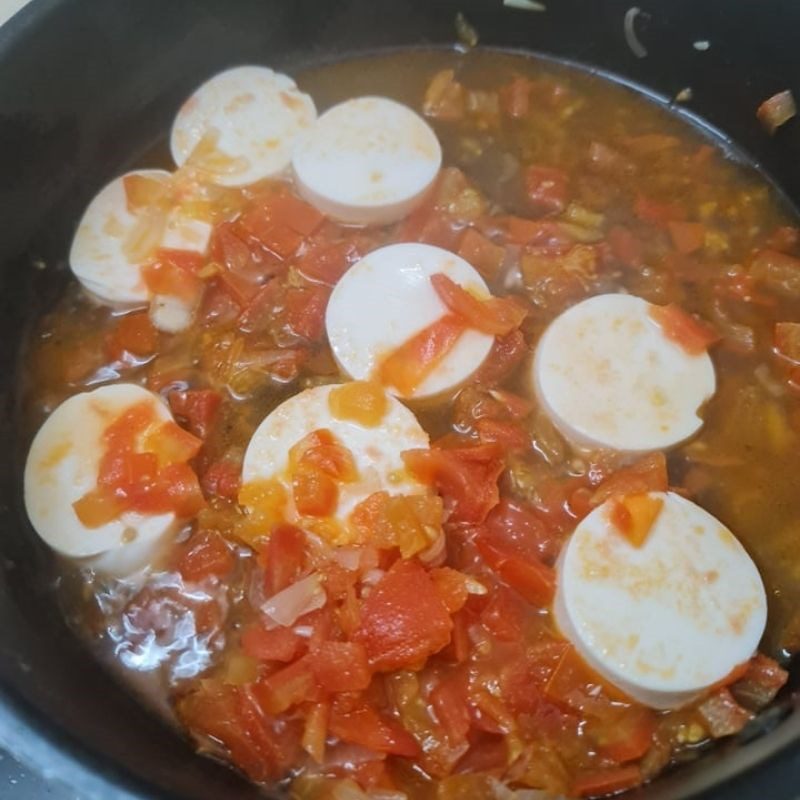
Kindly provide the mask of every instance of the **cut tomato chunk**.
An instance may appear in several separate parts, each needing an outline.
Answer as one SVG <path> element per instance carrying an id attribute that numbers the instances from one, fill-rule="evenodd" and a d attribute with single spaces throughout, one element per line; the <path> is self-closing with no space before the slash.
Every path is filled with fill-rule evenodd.
<path id="1" fill-rule="evenodd" d="M 473 381 L 478 384 L 489 387 L 497 385 L 503 381 L 522 363 L 529 351 L 525 338 L 520 330 L 514 330 L 506 336 L 496 338 L 490 353 L 473 377 Z"/>
<path id="2" fill-rule="evenodd" d="M 321 517 L 331 516 L 335 511 L 338 503 L 339 490 L 335 480 L 321 470 L 301 466 L 294 471 L 292 477 L 293 497 L 298 513 L 304 516 Z"/>
<path id="3" fill-rule="evenodd" d="M 260 661 L 291 662 L 297 655 L 303 645 L 303 641 L 292 629 L 281 627 L 268 630 L 258 623 L 249 626 L 243 631 L 241 641 L 242 648 L 245 654 Z"/>
<path id="4" fill-rule="evenodd" d="M 384 390 L 379 384 L 369 381 L 354 381 L 342 385 L 331 390 L 328 401 L 331 412 L 337 419 L 353 421 L 364 427 L 375 427 L 380 424 L 388 408 L 389 402 Z"/>
<path id="5" fill-rule="evenodd" d="M 479 536 L 476 541 L 479 552 L 488 565 L 511 587 L 518 591 L 528 602 L 540 607 L 546 606 L 552 601 L 555 591 L 555 571 L 534 558 L 524 559 L 518 556 L 505 552 L 485 536 Z"/>
<path id="6" fill-rule="evenodd" d="M 458 254 L 479 271 L 484 278 L 491 281 L 497 276 L 505 260 L 506 254 L 505 248 L 496 244 L 472 228 L 468 228 L 464 233 L 459 245 Z"/>
<path id="7" fill-rule="evenodd" d="M 222 397 L 220 393 L 213 390 L 194 390 L 172 391 L 169 395 L 169 404 L 173 414 L 185 421 L 189 429 L 193 434 L 201 439 L 205 439 L 213 426 L 222 403 Z"/>
<path id="8" fill-rule="evenodd" d="M 353 637 L 364 645 L 372 668 L 378 671 L 388 671 L 418 666 L 429 656 L 445 647 L 450 640 L 452 621 L 445 605 L 432 580 L 421 566 L 411 561 L 399 561 L 382 577 L 362 604 L 360 626 Z"/>
<path id="9" fill-rule="evenodd" d="M 574 780 L 571 787 L 571 793 L 578 797 L 585 798 L 601 797 L 618 793 L 636 787 L 642 783 L 643 779 L 639 766 L 629 765 L 622 767 L 598 770 L 583 773 Z"/>
<path id="10" fill-rule="evenodd" d="M 501 298 L 493 297 L 483 300 L 478 299 L 441 272 L 431 276 L 431 283 L 444 304 L 469 327 L 487 334 L 497 336 L 505 336 L 520 325 L 527 314 L 527 309 L 516 298 Z"/>
<path id="11" fill-rule="evenodd" d="M 316 700 L 319 692 L 314 676 L 313 667 L 313 661 L 310 655 L 305 655 L 293 663 L 271 674 L 254 685 L 252 690 L 261 708 L 268 714 L 281 714 L 290 708 L 303 702 Z"/>
<path id="12" fill-rule="evenodd" d="M 619 532 L 623 534 L 631 543 L 635 547 L 641 547 L 646 540 L 663 506 L 663 500 L 646 494 L 633 494 L 614 499 L 610 515 L 610 519 Z"/>
<path id="13" fill-rule="evenodd" d="M 78 518 L 83 525 L 91 529 L 100 527 L 118 519 L 127 508 L 126 502 L 117 496 L 113 490 L 105 487 L 100 487 L 85 494 L 72 504 L 74 510 Z"/>
<path id="14" fill-rule="evenodd" d="M 107 342 L 107 352 L 112 359 L 119 360 L 124 358 L 125 354 L 140 358 L 145 358 L 154 354 L 158 347 L 159 339 L 158 332 L 154 327 L 147 312 L 136 312 L 119 318 L 114 329 Z"/>
<path id="15" fill-rule="evenodd" d="M 149 433 L 145 438 L 144 445 L 145 451 L 156 454 L 160 465 L 172 464 L 189 461 L 197 455 L 202 446 L 202 440 L 187 431 L 172 421 L 168 421 L 163 423 Z"/>
<path id="16" fill-rule="evenodd" d="M 209 577 L 215 577 L 219 579 L 226 577 L 234 569 L 234 557 L 229 546 L 221 535 L 214 531 L 198 531 L 191 536 L 187 542 L 182 545 L 177 554 L 176 567 L 185 581 L 195 582 L 203 580 Z"/>
<path id="17" fill-rule="evenodd" d="M 526 168 L 523 178 L 528 202 L 535 210 L 541 213 L 557 214 L 562 212 L 566 206 L 568 198 L 568 174 L 561 169 L 544 166 L 532 165 Z"/>
<path id="18" fill-rule="evenodd" d="M 668 229 L 675 248 L 679 253 L 686 255 L 690 254 L 702 249 L 705 243 L 706 229 L 704 225 L 700 223 L 685 222 L 677 221 L 672 221 L 668 223 Z"/>
<path id="19" fill-rule="evenodd" d="M 650 306 L 650 316 L 658 323 L 666 337 L 678 345 L 689 355 L 699 355 L 707 351 L 709 347 L 720 339 L 719 334 L 708 324 L 699 320 L 673 303 L 666 306 Z"/>
<path id="20" fill-rule="evenodd" d="M 357 642 L 334 642 L 330 641 L 317 644 L 312 651 L 314 674 L 319 685 L 328 692 L 353 692 L 365 690 L 372 679 L 367 657 L 367 653 L 363 645 Z"/>
<path id="21" fill-rule="evenodd" d="M 377 372 L 380 382 L 384 385 L 393 386 L 404 395 L 411 395 L 435 369 L 454 347 L 466 328 L 464 321 L 450 313 L 425 328 L 399 347 L 381 362 Z"/>
<path id="22" fill-rule="evenodd" d="M 619 469 L 599 484 L 592 495 L 590 503 L 594 506 L 600 505 L 611 497 L 652 492 L 666 492 L 668 488 L 668 480 L 666 459 L 663 453 L 657 452 L 643 457 L 629 466 Z"/>
<path id="23" fill-rule="evenodd" d="M 364 702 L 351 709 L 345 710 L 334 704 L 330 717 L 329 729 L 332 734 L 342 740 L 379 752 L 411 758 L 417 756 L 420 751 L 418 744 L 410 734 L 398 724 L 383 718 L 373 707 Z"/>
<path id="24" fill-rule="evenodd" d="M 260 556 L 259 560 L 265 568 L 265 590 L 268 596 L 274 595 L 294 583 L 306 571 L 308 555 L 306 534 L 300 529 L 288 524 L 282 524 L 275 527 L 271 534 L 266 548 Z"/>

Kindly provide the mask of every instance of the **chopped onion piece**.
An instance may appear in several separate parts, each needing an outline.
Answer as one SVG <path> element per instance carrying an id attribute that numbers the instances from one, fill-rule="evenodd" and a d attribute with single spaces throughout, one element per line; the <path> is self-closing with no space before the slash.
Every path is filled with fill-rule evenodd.
<path id="1" fill-rule="evenodd" d="M 384 570 L 378 569 L 377 568 L 368 571 L 363 575 L 362 579 L 362 583 L 368 585 L 373 585 L 377 583 L 382 578 L 384 574 Z"/>
<path id="2" fill-rule="evenodd" d="M 624 19 L 624 35 L 627 43 L 633 53 L 639 58 L 643 58 L 647 56 L 647 50 L 638 38 L 634 27 L 636 18 L 640 15 L 641 11 L 638 7 L 632 7 L 627 10 Z"/>
<path id="3" fill-rule="evenodd" d="M 175 334 L 188 329 L 192 324 L 196 307 L 196 302 L 189 302 L 185 299 L 170 295 L 156 294 L 151 300 L 149 313 L 152 324 L 157 330 L 167 333 Z"/>
<path id="4" fill-rule="evenodd" d="M 444 534 L 440 532 L 438 536 L 428 548 L 418 553 L 418 558 L 424 565 L 429 567 L 438 566 L 444 562 L 446 555 L 446 542 Z"/>
<path id="5" fill-rule="evenodd" d="M 361 557 L 361 552 L 360 548 L 354 547 L 339 547 L 333 550 L 332 556 L 333 560 L 340 566 L 349 571 L 355 571 L 359 568 Z"/>
<path id="6" fill-rule="evenodd" d="M 707 40 L 698 40 L 693 43 L 694 49 L 698 51 L 705 51 L 709 50 L 710 46 L 710 42 Z"/>
<path id="7" fill-rule="evenodd" d="M 758 119 L 770 134 L 774 133 L 778 128 L 796 115 L 797 111 L 795 100 L 790 90 L 785 90 L 774 95 L 762 103 L 757 110 Z"/>
<path id="8" fill-rule="evenodd" d="M 271 597 L 261 607 L 261 611 L 269 618 L 268 627 L 274 627 L 281 626 L 288 627 L 293 625 L 297 619 L 306 614 L 323 607 L 327 601 L 327 597 L 318 573 L 312 573 Z"/>
<path id="9" fill-rule="evenodd" d="M 488 593 L 488 589 L 480 582 L 476 579 L 469 575 L 465 575 L 465 585 L 468 593 L 476 595 L 485 595 Z"/>
<path id="10" fill-rule="evenodd" d="M 693 91 L 691 87 L 685 87 L 676 94 L 674 98 L 675 102 L 688 102 L 692 100 L 693 95 Z"/>
<path id="11" fill-rule="evenodd" d="M 515 9 L 528 11 L 543 12 L 547 9 L 546 5 L 536 0 L 503 0 L 503 5 Z"/>

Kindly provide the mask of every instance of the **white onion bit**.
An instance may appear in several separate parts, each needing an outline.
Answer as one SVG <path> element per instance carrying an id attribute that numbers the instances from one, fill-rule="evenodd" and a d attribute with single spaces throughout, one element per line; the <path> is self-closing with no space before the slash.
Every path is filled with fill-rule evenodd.
<path id="1" fill-rule="evenodd" d="M 503 0 L 503 5 L 506 7 L 513 8 L 519 10 L 538 12 L 546 12 L 546 5 L 536 0 Z"/>
<path id="2" fill-rule="evenodd" d="M 261 610 L 267 618 L 267 627 L 292 626 L 299 617 L 325 606 L 327 597 L 318 574 L 313 573 L 277 593 L 262 604 Z"/>
<path id="3" fill-rule="evenodd" d="M 639 58 L 643 58 L 647 56 L 647 50 L 638 38 L 634 28 L 636 18 L 640 15 L 641 11 L 638 7 L 632 7 L 627 10 L 624 19 L 624 35 L 627 43 L 632 52 Z"/>
<path id="4" fill-rule="evenodd" d="M 703 52 L 709 50 L 710 46 L 710 42 L 707 40 L 699 40 L 692 43 L 695 50 Z"/>

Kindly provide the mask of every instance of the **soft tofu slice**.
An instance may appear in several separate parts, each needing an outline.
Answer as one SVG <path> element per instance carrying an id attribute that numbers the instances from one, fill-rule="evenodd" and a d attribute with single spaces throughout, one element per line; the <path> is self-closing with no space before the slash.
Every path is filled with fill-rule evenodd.
<path id="1" fill-rule="evenodd" d="M 166 183 L 172 175 L 164 170 L 137 170 L 115 178 L 97 194 L 86 209 L 74 236 L 69 256 L 71 269 L 81 284 L 99 300 L 110 305 L 138 305 L 148 302 L 149 295 L 141 274 L 142 262 L 131 261 L 125 253 L 126 239 L 137 222 L 137 216 L 128 210 L 124 181 L 127 176 L 137 175 Z M 164 230 L 159 246 L 188 250 L 202 253 L 206 250 L 212 226 L 202 221 L 184 218 L 176 208 L 167 211 Z"/>
<path id="2" fill-rule="evenodd" d="M 443 273 L 465 288 L 484 296 L 490 295 L 486 285 L 477 271 L 459 256 L 429 244 L 403 243 L 387 246 L 374 251 L 352 266 L 337 284 L 331 296 L 326 313 L 327 334 L 335 357 L 343 370 L 354 379 L 368 379 L 374 375 L 382 360 L 416 334 L 449 312 L 430 283 L 432 274 Z M 492 349 L 493 337 L 474 330 L 466 330 L 446 357 L 412 394 L 414 399 L 425 398 L 453 391 L 465 382 L 478 368 Z"/>
<path id="3" fill-rule="evenodd" d="M 532 364 L 531 382 L 537 398 L 552 420 L 565 436 L 579 446 L 641 452 L 671 447 L 693 435 L 704 424 L 699 411 L 715 390 L 715 373 L 709 354 L 691 355 L 666 337 L 649 313 L 651 305 L 641 298 L 622 294 L 608 294 L 592 297 L 570 308 L 554 320 L 541 337 Z"/>
<path id="4" fill-rule="evenodd" d="M 558 564 L 558 580 L 554 611 L 560 629 L 597 673 L 639 702 L 660 710 L 684 705 L 717 682 L 754 654 L 765 628 L 767 609 L 765 589 L 756 566 L 733 534 L 704 509 L 674 493 L 651 493 L 651 497 L 663 499 L 663 506 L 642 547 L 636 547 L 618 531 L 609 518 L 614 500 L 605 502 L 581 522 L 566 545 Z"/>
<path id="5" fill-rule="evenodd" d="M 292 160 L 298 190 L 303 197 L 324 213 L 342 222 L 357 224 L 387 224 L 401 219 L 411 211 L 435 180 L 441 165 L 442 151 L 434 132 L 420 116 L 406 106 L 382 97 L 361 97 L 346 101 L 326 111 L 309 131 L 298 139 Z"/>
<path id="6" fill-rule="evenodd" d="M 176 530 L 176 517 L 173 513 L 153 515 L 126 512 L 118 519 L 96 528 L 88 528 L 80 523 L 72 504 L 96 487 L 100 462 L 105 449 L 103 435 L 108 426 L 130 407 L 143 402 L 151 403 L 158 420 L 172 421 L 170 412 L 158 396 L 135 384 L 113 384 L 73 396 L 62 403 L 48 418 L 36 434 L 29 452 L 24 472 L 24 494 L 27 513 L 36 532 L 54 550 L 70 558 L 97 558 L 89 563 L 102 571 L 122 575 L 129 574 L 146 565 Z"/>
<path id="7" fill-rule="evenodd" d="M 351 452 L 359 475 L 358 481 L 340 484 L 336 519 L 345 520 L 355 506 L 374 492 L 386 491 L 392 494 L 425 494 L 430 490 L 412 478 L 405 469 L 401 456 L 404 450 L 429 447 L 429 438 L 410 410 L 393 397 L 387 395 L 387 409 L 381 422 L 373 427 L 365 427 L 357 423 L 335 417 L 330 409 L 329 394 L 337 386 L 329 385 L 308 389 L 284 402 L 264 419 L 253 435 L 246 451 L 243 466 L 243 483 L 274 479 L 283 482 L 291 498 L 291 481 L 288 473 L 290 449 L 306 436 L 316 430 L 327 429 Z"/>
<path id="8" fill-rule="evenodd" d="M 299 134 L 316 120 L 316 110 L 312 98 L 298 89 L 294 81 L 288 76 L 260 66 L 240 66 L 217 74 L 201 85 L 185 102 L 178 113 L 172 127 L 170 145 L 174 161 L 179 167 L 185 163 L 203 137 L 211 132 L 219 135 L 216 148 L 228 164 L 207 176 L 216 184 L 228 186 L 243 186 L 260 180 L 279 176 L 290 165 L 292 149 Z"/>

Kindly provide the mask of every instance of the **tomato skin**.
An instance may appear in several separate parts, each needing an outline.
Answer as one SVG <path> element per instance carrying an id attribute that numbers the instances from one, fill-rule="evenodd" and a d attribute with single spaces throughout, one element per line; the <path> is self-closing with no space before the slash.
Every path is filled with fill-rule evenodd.
<path id="1" fill-rule="evenodd" d="M 627 228 L 617 225 L 610 229 L 606 238 L 614 257 L 618 260 L 625 266 L 636 269 L 641 267 L 643 263 L 643 258 L 642 245 L 639 239 Z"/>
<path id="2" fill-rule="evenodd" d="M 658 324 L 666 337 L 677 344 L 689 355 L 699 355 L 707 351 L 708 347 L 720 340 L 719 334 L 708 324 L 697 319 L 673 303 L 666 306 L 651 306 L 650 315 Z"/>
<path id="3" fill-rule="evenodd" d="M 489 354 L 472 379 L 475 383 L 485 386 L 496 386 L 507 378 L 525 358 L 530 351 L 521 330 L 515 330 L 506 336 L 497 338 Z"/>
<path id="4" fill-rule="evenodd" d="M 273 529 L 265 549 L 259 557 L 259 561 L 265 569 L 264 587 L 268 596 L 273 595 L 286 588 L 297 580 L 306 569 L 308 556 L 306 534 L 300 529 L 290 524 L 280 524 Z"/>
<path id="5" fill-rule="evenodd" d="M 220 534 L 214 531 L 198 531 L 192 535 L 186 543 L 180 548 L 177 563 L 177 569 L 185 581 L 196 582 L 211 576 L 221 579 L 225 578 L 234 568 L 234 557 L 228 545 Z"/>
<path id="6" fill-rule="evenodd" d="M 449 613 L 453 614 L 460 610 L 466 603 L 469 596 L 466 581 L 466 576 L 450 567 L 441 567 L 431 570 L 430 576 Z"/>
<path id="7" fill-rule="evenodd" d="M 667 492 L 669 483 L 665 455 L 659 451 L 643 457 L 634 463 L 616 471 L 598 485 L 591 497 L 591 504 L 596 507 L 612 497 L 651 492 Z"/>
<path id="8" fill-rule="evenodd" d="M 600 797 L 621 792 L 635 787 L 641 784 L 643 779 L 639 766 L 629 765 L 621 767 L 599 770 L 582 774 L 573 781 L 570 792 L 578 797 Z"/>
<path id="9" fill-rule="evenodd" d="M 602 740 L 598 744 L 598 750 L 602 755 L 611 759 L 620 764 L 638 760 L 646 754 L 652 745 L 657 726 L 657 717 L 650 709 L 634 706 L 620 716 L 615 716 L 605 732 Z"/>
<path id="10" fill-rule="evenodd" d="M 501 450 L 496 444 L 445 449 L 436 446 L 426 450 L 405 451 L 401 456 L 408 470 L 421 481 L 434 486 L 444 498 L 445 504 L 450 510 L 450 522 L 482 523 L 490 511 L 499 501 L 498 478 L 504 467 L 500 454 Z"/>
<path id="11" fill-rule="evenodd" d="M 167 295 L 177 297 L 194 302 L 200 297 L 203 287 L 203 281 L 196 276 L 195 272 L 202 264 L 202 255 L 190 253 L 185 257 L 186 251 L 161 250 L 157 251 L 153 260 L 141 268 L 142 276 L 148 289 L 152 294 Z"/>
<path id="12" fill-rule="evenodd" d="M 672 221 L 682 221 L 685 217 L 685 213 L 681 207 L 673 204 L 663 203 L 648 198 L 641 194 L 638 194 L 635 200 L 633 210 L 637 217 L 642 220 L 661 227 L 666 227 Z"/>
<path id="13" fill-rule="evenodd" d="M 524 559 L 504 552 L 484 536 L 479 536 L 476 541 L 479 552 L 488 565 L 510 586 L 516 590 L 531 604 L 541 607 L 548 605 L 552 601 L 555 591 L 555 573 L 553 569 L 534 559 Z"/>
<path id="14" fill-rule="evenodd" d="M 187 390 L 170 392 L 168 398 L 170 407 L 174 415 L 185 420 L 190 431 L 201 439 L 205 439 L 210 431 L 218 415 L 222 402 L 222 397 L 220 393 L 213 390 Z"/>
<path id="15" fill-rule="evenodd" d="M 466 681 L 459 675 L 455 675 L 439 682 L 431 692 L 430 701 L 436 716 L 451 744 L 455 744 L 465 741 L 471 726 L 471 721 L 467 703 Z"/>
<path id="16" fill-rule="evenodd" d="M 246 655 L 261 661 L 292 662 L 302 648 L 303 640 L 289 628 L 279 627 L 269 630 L 257 623 L 248 627 L 243 631 L 241 640 L 242 648 Z"/>
<path id="17" fill-rule="evenodd" d="M 362 603 L 360 625 L 352 638 L 365 646 L 371 668 L 377 671 L 388 671 L 413 667 L 448 645 L 453 624 L 447 609 L 430 577 L 420 565 L 412 561 L 398 561 L 381 579 Z"/>
<path id="18" fill-rule="evenodd" d="M 293 471 L 292 480 L 294 502 L 298 512 L 303 516 L 322 517 L 330 516 L 337 508 L 339 491 L 335 480 L 320 470 L 300 466 Z"/>
<path id="19" fill-rule="evenodd" d="M 206 494 L 224 498 L 229 500 L 236 501 L 241 487 L 241 466 L 230 459 L 224 458 L 213 463 L 206 469 L 201 478 L 201 487 Z"/>
<path id="20" fill-rule="evenodd" d="M 475 425 L 480 441 L 484 443 L 495 443 L 501 445 L 508 453 L 531 448 L 531 436 L 520 425 L 510 422 L 487 418 L 477 420 Z"/>
<path id="21" fill-rule="evenodd" d="M 303 702 L 316 700 L 319 694 L 319 690 L 315 681 L 311 656 L 307 654 L 296 661 L 258 681 L 253 687 L 252 691 L 262 709 L 268 714 L 277 715 Z"/>
<path id="22" fill-rule="evenodd" d="M 302 254 L 297 261 L 297 268 L 308 280 L 334 286 L 354 262 L 358 260 L 362 255 L 354 242 L 348 241 L 341 242 L 317 243 L 310 246 Z"/>
<path id="23" fill-rule="evenodd" d="M 497 276 L 506 258 L 505 248 L 496 244 L 481 234 L 473 228 L 468 228 L 464 233 L 458 246 L 458 254 L 479 271 L 484 278 L 491 281 Z"/>
<path id="24" fill-rule="evenodd" d="M 377 711 L 365 702 L 361 702 L 354 708 L 345 710 L 335 702 L 330 715 L 329 728 L 331 733 L 341 739 L 379 752 L 411 758 L 416 757 L 420 751 L 418 744 L 410 734 L 397 724 L 389 721 L 379 715 Z"/>
<path id="25" fill-rule="evenodd" d="M 328 641 L 317 644 L 312 651 L 314 675 L 320 686 L 328 692 L 350 692 L 361 691 L 367 688 L 371 680 L 371 675 L 364 646 L 357 642 L 338 642 Z"/>
<path id="26" fill-rule="evenodd" d="M 532 165 L 525 170 L 523 178 L 528 202 L 536 211 L 547 214 L 557 214 L 562 212 L 566 206 L 568 199 L 568 176 L 563 170 L 551 167 Z"/>
<path id="27" fill-rule="evenodd" d="M 668 229 L 675 248 L 680 253 L 684 255 L 688 255 L 702 249 L 705 243 L 705 238 L 706 230 L 704 225 L 700 223 L 685 222 L 677 221 L 672 221 L 668 223 Z"/>
<path id="28" fill-rule="evenodd" d="M 452 349 L 467 327 L 460 318 L 452 314 L 448 314 L 425 328 L 387 356 L 378 368 L 378 376 L 384 385 L 393 386 L 405 395 L 411 395 Z"/>

